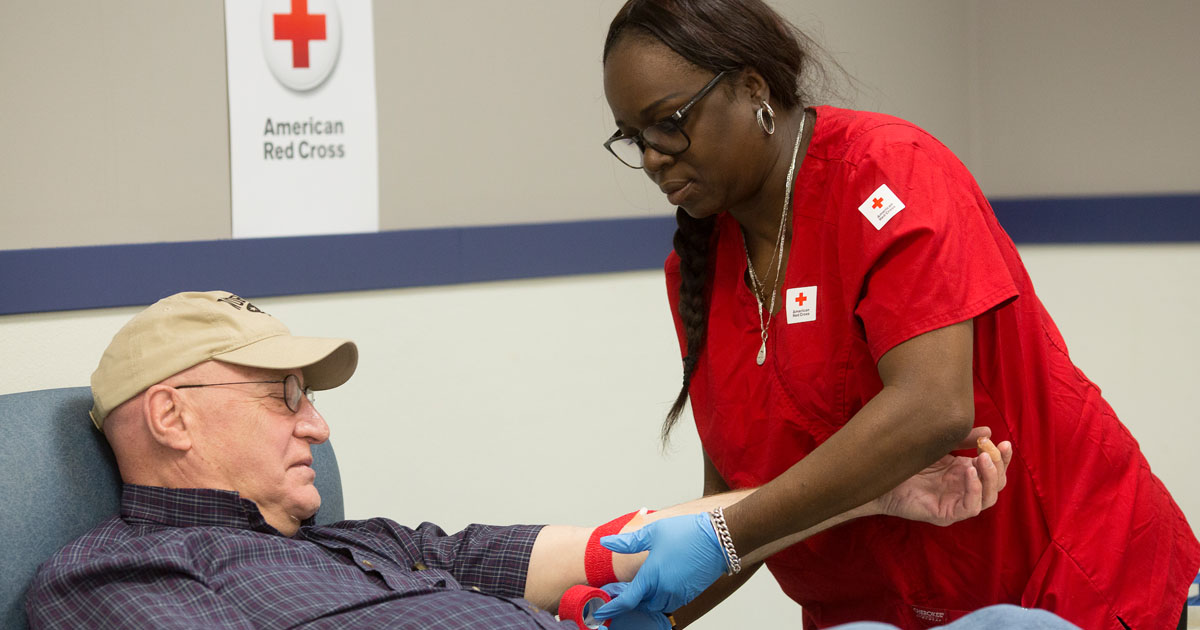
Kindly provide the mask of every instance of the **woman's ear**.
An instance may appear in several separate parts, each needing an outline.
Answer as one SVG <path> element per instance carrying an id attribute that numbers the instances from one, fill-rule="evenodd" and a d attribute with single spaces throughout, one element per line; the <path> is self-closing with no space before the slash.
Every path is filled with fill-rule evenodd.
<path id="1" fill-rule="evenodd" d="M 189 432 L 189 423 L 185 422 L 183 401 L 177 389 L 166 385 L 158 384 L 147 389 L 143 398 L 143 418 L 149 433 L 154 441 L 167 448 L 183 451 L 189 450 L 192 446 L 192 437 Z"/>
<path id="2" fill-rule="evenodd" d="M 756 70 L 752 68 L 746 68 L 741 73 L 737 81 L 738 91 L 741 94 L 745 94 L 756 106 L 763 101 L 771 102 L 771 94 L 769 85 L 764 77 Z"/>

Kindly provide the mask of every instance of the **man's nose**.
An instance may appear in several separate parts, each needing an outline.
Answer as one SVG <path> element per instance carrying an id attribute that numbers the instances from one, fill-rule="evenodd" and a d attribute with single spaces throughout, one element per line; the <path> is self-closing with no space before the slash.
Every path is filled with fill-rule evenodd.
<path id="1" fill-rule="evenodd" d="M 297 412 L 298 420 L 296 425 L 295 434 L 313 444 L 319 444 L 324 442 L 329 438 L 330 430 L 324 418 L 307 397 L 302 397 L 301 409 Z"/>

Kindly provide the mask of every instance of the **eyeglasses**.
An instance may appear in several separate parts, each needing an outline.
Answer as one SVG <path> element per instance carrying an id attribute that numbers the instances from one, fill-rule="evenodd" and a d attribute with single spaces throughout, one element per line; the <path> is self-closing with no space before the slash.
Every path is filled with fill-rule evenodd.
<path id="1" fill-rule="evenodd" d="M 664 155 L 678 155 L 690 148 L 690 138 L 681 127 L 690 110 L 730 71 L 721 71 L 690 100 L 671 115 L 653 124 L 632 137 L 623 136 L 619 130 L 604 143 L 604 147 L 625 165 L 637 169 L 643 168 L 645 147 L 649 147 Z"/>
<path id="2" fill-rule="evenodd" d="M 174 386 L 175 389 L 194 388 L 247 384 L 283 384 L 284 401 L 288 409 L 295 414 L 300 410 L 302 397 L 306 397 L 311 402 L 315 401 L 315 394 L 310 387 L 301 387 L 297 376 L 290 374 L 283 379 L 275 381 L 255 381 L 184 385 Z"/>

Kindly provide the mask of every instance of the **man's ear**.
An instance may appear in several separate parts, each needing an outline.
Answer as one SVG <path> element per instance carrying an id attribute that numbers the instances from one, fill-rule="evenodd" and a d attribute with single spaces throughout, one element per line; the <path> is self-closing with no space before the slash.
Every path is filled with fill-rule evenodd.
<path id="1" fill-rule="evenodd" d="M 165 447 L 182 451 L 190 450 L 193 440 L 188 430 L 190 425 L 184 421 L 184 408 L 177 389 L 166 385 L 158 384 L 147 389 L 143 398 L 143 417 L 149 433 L 156 442 Z"/>

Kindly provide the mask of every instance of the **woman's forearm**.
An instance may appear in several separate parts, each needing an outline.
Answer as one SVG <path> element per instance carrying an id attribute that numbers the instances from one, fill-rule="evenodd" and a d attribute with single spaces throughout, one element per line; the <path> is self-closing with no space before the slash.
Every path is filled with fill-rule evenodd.
<path id="1" fill-rule="evenodd" d="M 853 519 L 880 513 L 875 501 L 868 502 L 827 519 L 819 523 L 761 546 L 741 558 L 743 563 L 752 564 L 761 562 L 775 553 L 810 536 Z M 706 497 L 647 514 L 635 516 L 621 531 L 625 532 L 635 530 L 651 522 L 669 517 L 710 511 L 717 507 L 727 508 L 752 495 L 757 489 L 744 489 Z M 614 568 L 618 577 L 622 581 L 631 580 L 644 560 L 648 552 L 636 554 L 616 554 L 614 561 Z"/>
<path id="2" fill-rule="evenodd" d="M 549 610 L 555 610 L 562 593 L 572 585 L 586 583 L 586 577 L 583 561 L 585 548 L 594 528 L 552 525 L 542 528 L 531 554 L 524 597 L 536 605 Z M 717 507 L 726 508 L 750 496 L 756 489 L 743 489 L 705 497 L 652 512 L 637 514 L 621 529 L 621 533 L 633 531 L 651 522 L 668 517 L 708 512 Z M 771 555 L 809 536 L 852 519 L 879 513 L 876 502 L 870 501 L 811 527 L 760 547 L 742 558 L 743 563 L 752 564 L 759 563 Z M 630 581 L 645 560 L 647 552 L 635 554 L 613 554 L 613 569 L 620 581 Z"/>
<path id="3" fill-rule="evenodd" d="M 816 526 L 880 496 L 942 457 L 960 442 L 973 425 L 973 403 L 971 370 L 972 328 L 970 321 L 923 334 L 897 346 L 878 362 L 884 388 L 847 423 L 819 447 L 753 494 L 724 510 L 734 544 L 740 554 L 749 557 L 760 547 Z"/>

